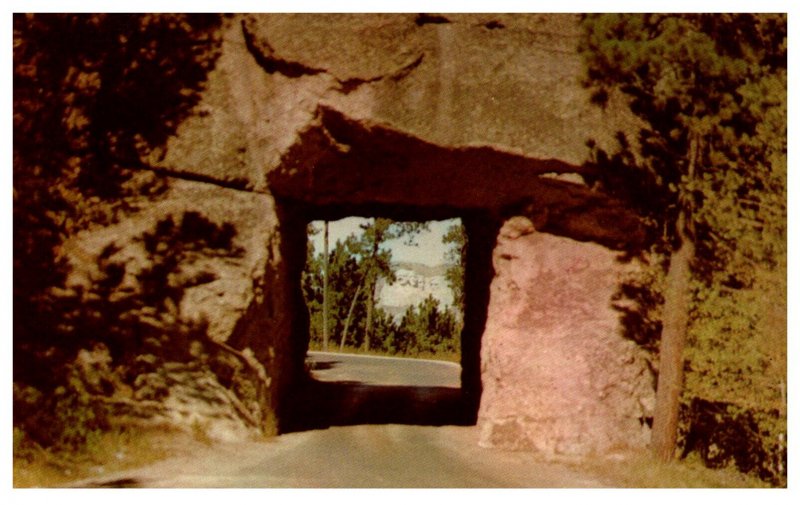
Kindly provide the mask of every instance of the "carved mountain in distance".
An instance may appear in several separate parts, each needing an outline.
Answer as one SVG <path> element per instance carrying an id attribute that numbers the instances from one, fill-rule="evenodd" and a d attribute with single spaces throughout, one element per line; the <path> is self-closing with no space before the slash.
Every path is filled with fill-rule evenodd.
<path id="1" fill-rule="evenodd" d="M 394 264 L 396 276 L 395 282 L 390 284 L 384 279 L 380 279 L 376 287 L 377 293 L 377 306 L 393 316 L 396 320 L 401 318 L 407 308 L 418 304 L 430 295 L 439 301 L 441 308 L 449 308 L 453 306 L 453 294 L 446 280 L 447 264 L 432 266 L 419 263 L 405 262 L 399 262 Z"/>

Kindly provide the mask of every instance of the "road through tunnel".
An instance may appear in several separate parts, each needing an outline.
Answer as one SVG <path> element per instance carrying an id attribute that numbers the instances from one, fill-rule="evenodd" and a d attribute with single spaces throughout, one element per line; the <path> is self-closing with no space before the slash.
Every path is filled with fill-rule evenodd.
<path id="1" fill-rule="evenodd" d="M 362 205 L 320 208 L 283 202 L 282 213 L 310 234 L 292 234 L 292 258 L 306 258 L 304 268 L 292 267 L 293 285 L 299 286 L 304 302 L 301 312 L 305 323 L 298 323 L 293 334 L 294 361 L 303 360 L 304 370 L 287 387 L 282 419 L 282 432 L 339 425 L 362 424 L 475 425 L 480 395 L 480 340 L 485 324 L 491 271 L 491 255 L 496 220 L 483 211 L 457 215 L 453 210 Z M 324 230 L 326 222 L 332 230 L 328 246 L 329 310 L 324 310 Z M 381 240 L 380 249 L 371 250 L 374 240 Z"/>
<path id="2" fill-rule="evenodd" d="M 483 445 L 536 449 L 551 453 L 586 453 L 625 445 L 644 446 L 650 429 L 641 422 L 647 415 L 652 387 L 643 359 L 621 335 L 619 314 L 611 305 L 622 277 L 630 266 L 620 262 L 620 253 L 643 241 L 643 229 L 638 217 L 620 202 L 583 182 L 590 169 L 551 160 L 538 160 L 490 146 L 454 148 L 438 146 L 383 125 L 353 120 L 333 109 L 321 107 L 317 121 L 299 135 L 297 142 L 285 153 L 280 168 L 267 176 L 279 210 L 282 248 L 298 314 L 291 331 L 290 360 L 283 369 L 296 371 L 279 393 L 278 414 L 282 431 L 319 427 L 327 423 L 396 422 L 427 424 L 478 424 Z M 313 221 L 333 221 L 350 215 L 413 222 L 460 218 L 469 243 L 464 273 L 464 325 L 461 337 L 461 381 L 457 396 L 444 395 L 437 408 L 420 413 L 419 406 L 432 399 L 420 390 L 376 389 L 356 384 L 317 386 L 316 397 L 346 405 L 368 390 L 377 406 L 362 417 L 321 421 L 310 416 L 304 369 L 310 336 L 308 312 L 302 298 L 302 272 L 307 255 L 306 227 Z"/>

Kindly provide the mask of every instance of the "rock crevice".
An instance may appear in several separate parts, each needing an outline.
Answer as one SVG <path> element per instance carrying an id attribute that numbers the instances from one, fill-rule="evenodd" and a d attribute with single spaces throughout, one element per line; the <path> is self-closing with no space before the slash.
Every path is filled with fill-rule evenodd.
<path id="1" fill-rule="evenodd" d="M 296 78 L 308 75 L 316 75 L 327 72 L 320 68 L 313 68 L 296 61 L 288 61 L 275 55 L 275 51 L 264 38 L 257 38 L 253 32 L 248 29 L 248 20 L 242 20 L 241 23 L 243 35 L 246 47 L 255 60 L 268 74 L 279 73 L 291 78 Z"/>
<path id="2" fill-rule="evenodd" d="M 406 77 L 424 61 L 425 53 L 421 52 L 415 56 L 411 56 L 407 61 L 392 69 L 384 69 L 382 73 L 339 76 L 332 69 L 313 67 L 298 61 L 285 59 L 279 56 L 263 34 L 259 35 L 256 27 L 250 26 L 253 22 L 251 18 L 241 20 L 242 32 L 246 47 L 256 61 L 268 74 L 279 73 L 290 78 L 327 74 L 333 77 L 336 84 L 335 89 L 341 93 L 348 94 L 365 84 L 371 84 L 387 79 L 398 81 Z"/>

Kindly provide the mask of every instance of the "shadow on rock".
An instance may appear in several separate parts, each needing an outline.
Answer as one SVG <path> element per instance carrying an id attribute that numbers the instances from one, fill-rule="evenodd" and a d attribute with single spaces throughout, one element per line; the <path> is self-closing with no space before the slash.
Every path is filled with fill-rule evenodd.
<path id="1" fill-rule="evenodd" d="M 80 487 L 87 488 L 138 488 L 145 487 L 140 481 L 134 478 L 121 478 L 107 481 L 94 482 Z"/>

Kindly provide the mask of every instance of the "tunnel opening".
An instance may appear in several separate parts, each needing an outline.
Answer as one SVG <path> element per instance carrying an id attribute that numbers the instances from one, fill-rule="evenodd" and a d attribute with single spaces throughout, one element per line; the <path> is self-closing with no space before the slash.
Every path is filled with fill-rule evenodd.
<path id="1" fill-rule="evenodd" d="M 286 392 L 281 423 L 282 433 L 342 425 L 368 424 L 475 425 L 480 395 L 480 339 L 485 323 L 490 275 L 485 272 L 492 245 L 474 248 L 470 239 L 470 223 L 491 221 L 468 215 L 420 212 L 348 213 L 326 212 L 302 207 L 286 213 L 305 233 L 294 233 L 295 242 L 303 241 L 304 261 L 294 278 L 304 304 L 295 329 L 295 357 L 302 360 L 302 371 Z M 325 270 L 325 227 L 327 231 L 327 274 Z"/>
<path id="2" fill-rule="evenodd" d="M 466 251 L 466 234 L 460 220 L 415 222 L 376 218 L 351 217 L 335 221 L 312 221 L 307 228 L 308 237 L 306 262 L 301 281 L 304 298 L 309 315 L 309 349 L 315 351 L 332 351 L 451 361 L 460 364 L 460 335 L 463 324 L 463 286 Z"/>

